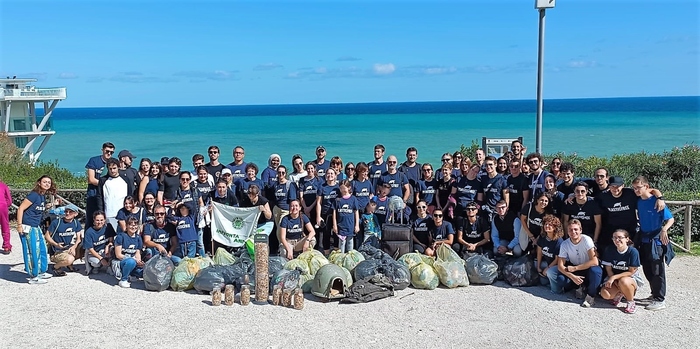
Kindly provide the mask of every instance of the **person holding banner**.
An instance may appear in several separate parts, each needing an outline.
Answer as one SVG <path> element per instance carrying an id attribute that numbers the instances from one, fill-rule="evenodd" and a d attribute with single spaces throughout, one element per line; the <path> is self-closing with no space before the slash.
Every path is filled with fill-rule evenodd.
<path id="1" fill-rule="evenodd" d="M 316 242 L 315 231 L 308 217 L 301 213 L 301 205 L 299 200 L 293 199 L 289 205 L 289 214 L 283 217 L 280 224 L 278 238 L 280 242 L 279 247 L 280 256 L 284 257 L 291 260 L 300 252 L 304 252 L 315 247 Z M 303 234 L 306 230 L 306 235 Z"/>
<path id="2" fill-rule="evenodd" d="M 256 233 L 262 233 L 269 236 L 273 229 L 274 225 L 272 212 L 270 208 L 268 200 L 261 195 L 260 194 L 260 187 L 256 184 L 251 184 L 248 188 L 247 193 L 247 197 L 242 200 L 240 207 L 258 207 L 261 212 L 258 221 Z"/>

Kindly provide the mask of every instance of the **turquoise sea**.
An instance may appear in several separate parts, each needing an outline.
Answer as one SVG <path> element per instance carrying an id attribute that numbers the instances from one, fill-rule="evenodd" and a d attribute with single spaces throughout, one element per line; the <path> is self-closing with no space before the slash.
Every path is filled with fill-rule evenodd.
<path id="1" fill-rule="evenodd" d="M 81 174 L 89 157 L 100 154 L 101 144 L 106 141 L 114 143 L 118 150 L 129 149 L 137 158 L 146 157 L 157 160 L 164 156 L 179 156 L 188 169 L 193 153 L 205 154 L 208 146 L 217 144 L 222 150 L 221 163 L 231 163 L 233 146 L 240 145 L 246 149 L 245 162 L 254 162 L 264 167 L 270 154 L 279 153 L 285 165 L 289 165 L 293 154 L 300 153 L 306 161 L 314 159 L 316 146 L 323 145 L 328 149 L 328 157 L 338 155 L 345 161 L 372 161 L 373 146 L 378 143 L 384 144 L 388 154 L 395 154 L 403 162 L 406 148 L 413 146 L 419 150 L 419 162 L 439 163 L 441 153 L 457 151 L 461 144 L 469 145 L 484 136 L 492 138 L 515 138 L 522 136 L 529 152 L 535 150 L 536 101 L 481 101 L 477 102 L 436 102 L 301 105 L 85 108 L 58 108 L 54 111 L 53 128 L 56 132 L 41 157 L 42 161 L 57 160 L 60 165 Z M 700 97 L 659 97 L 655 98 L 630 98 L 547 100 L 544 105 L 543 132 L 543 153 L 563 152 L 602 156 L 642 151 L 659 152 L 700 140 Z"/>

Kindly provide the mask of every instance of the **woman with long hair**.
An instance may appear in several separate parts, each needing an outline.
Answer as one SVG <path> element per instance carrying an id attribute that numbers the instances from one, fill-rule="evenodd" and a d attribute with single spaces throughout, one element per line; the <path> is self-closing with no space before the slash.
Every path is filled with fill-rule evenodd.
<path id="1" fill-rule="evenodd" d="M 142 158 L 140 162 L 139 168 L 137 172 L 136 181 L 138 184 L 138 196 L 137 198 L 139 202 L 142 202 L 146 189 L 150 181 L 150 177 L 152 165 L 151 159 L 147 158 Z"/>
<path id="2" fill-rule="evenodd" d="M 155 162 L 151 165 L 148 177 L 148 182 L 145 187 L 142 188 L 140 184 L 139 189 L 139 201 L 143 202 L 146 193 L 150 192 L 157 195 L 159 186 L 162 182 L 162 177 L 163 173 L 161 166 L 159 162 Z"/>
<path id="3" fill-rule="evenodd" d="M 33 189 L 27 196 L 20 205 L 17 211 L 17 229 L 22 243 L 25 271 L 30 275 L 29 284 L 41 284 L 46 283 L 48 278 L 53 276 L 50 274 L 46 273 L 48 265 L 48 258 L 46 242 L 40 227 L 42 218 L 44 211 L 54 206 L 55 202 L 46 203 L 46 195 L 55 195 L 57 188 L 51 177 L 47 175 L 43 175 L 37 180 Z"/>
<path id="4" fill-rule="evenodd" d="M 548 214 L 543 217 L 542 222 L 543 225 L 542 230 L 537 240 L 537 247 L 536 266 L 540 276 L 541 285 L 546 286 L 550 284 L 547 274 L 547 270 L 550 268 L 557 268 L 557 259 L 564 234 L 561 222 L 558 217 Z"/>
<path id="5" fill-rule="evenodd" d="M 538 195 L 533 202 L 527 204 L 520 212 L 521 226 L 519 240 L 522 250 L 526 251 L 537 245 L 537 238 L 540 234 L 542 230 L 542 220 L 546 214 L 551 214 L 551 199 L 549 195 L 543 192 Z"/>

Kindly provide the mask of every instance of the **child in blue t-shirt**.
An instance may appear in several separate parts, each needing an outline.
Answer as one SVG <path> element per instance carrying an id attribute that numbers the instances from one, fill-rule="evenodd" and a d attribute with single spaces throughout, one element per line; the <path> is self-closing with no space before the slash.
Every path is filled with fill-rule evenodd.
<path id="1" fill-rule="evenodd" d="M 179 216 L 173 216 L 169 217 L 169 222 L 176 226 L 176 231 L 179 247 L 179 253 L 178 257 L 184 258 L 185 257 L 194 258 L 196 254 L 196 245 L 198 238 L 197 228 L 195 224 L 196 212 L 183 203 L 180 203 L 176 205 Z"/>
<path id="2" fill-rule="evenodd" d="M 339 186 L 341 197 L 336 199 L 333 212 L 333 231 L 338 235 L 339 243 L 338 243 L 341 253 L 345 253 L 354 249 L 354 235 L 359 232 L 359 209 L 356 198 L 350 194 L 351 190 L 351 183 L 347 180 L 342 180 Z"/>
<path id="3" fill-rule="evenodd" d="M 363 243 L 365 242 L 370 238 L 374 236 L 377 240 L 381 240 L 381 228 L 377 217 L 374 213 L 377 206 L 376 202 L 370 201 L 365 208 L 365 213 L 363 213 L 361 219 L 363 227 L 364 237 Z"/>

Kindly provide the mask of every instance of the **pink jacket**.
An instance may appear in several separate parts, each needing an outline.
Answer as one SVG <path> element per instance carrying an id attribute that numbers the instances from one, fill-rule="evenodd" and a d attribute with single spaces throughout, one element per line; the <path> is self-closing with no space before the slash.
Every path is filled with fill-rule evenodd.
<path id="1" fill-rule="evenodd" d="M 10 192 L 9 188 L 6 184 L 1 181 L 0 182 L 0 207 L 10 207 L 12 203 L 11 193 Z"/>

